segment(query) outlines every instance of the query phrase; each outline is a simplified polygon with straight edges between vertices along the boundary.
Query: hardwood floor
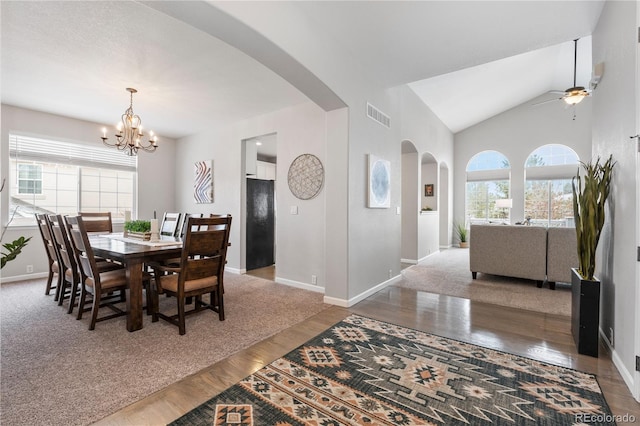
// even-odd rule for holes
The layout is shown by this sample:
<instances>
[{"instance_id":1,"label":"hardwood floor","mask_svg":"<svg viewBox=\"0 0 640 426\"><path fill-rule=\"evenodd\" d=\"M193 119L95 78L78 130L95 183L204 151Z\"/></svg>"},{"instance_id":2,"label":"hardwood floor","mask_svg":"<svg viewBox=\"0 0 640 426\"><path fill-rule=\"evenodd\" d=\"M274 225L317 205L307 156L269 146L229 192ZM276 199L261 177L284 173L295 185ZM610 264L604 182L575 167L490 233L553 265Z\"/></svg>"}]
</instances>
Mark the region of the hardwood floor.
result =
<instances>
[{"instance_id":1,"label":"hardwood floor","mask_svg":"<svg viewBox=\"0 0 640 426\"><path fill-rule=\"evenodd\" d=\"M273 281L275 280L275 276L276 272L275 270L276 266L275 265L271 265L266 267L250 270L245 273L248 275L255 276L260 278L267 279Z\"/></svg>"},{"instance_id":2,"label":"hardwood floor","mask_svg":"<svg viewBox=\"0 0 640 426\"><path fill-rule=\"evenodd\" d=\"M290 351L335 323L353 313L511 353L595 374L614 415L631 414L640 422L640 403L635 401L613 364L606 348L601 346L599 359L577 354L570 332L569 318L514 309L395 287L387 287L351 308L332 307L284 331L239 352L234 355L172 385L101 420L97 425L165 424L177 418L243 378Z\"/></svg>"}]
</instances>

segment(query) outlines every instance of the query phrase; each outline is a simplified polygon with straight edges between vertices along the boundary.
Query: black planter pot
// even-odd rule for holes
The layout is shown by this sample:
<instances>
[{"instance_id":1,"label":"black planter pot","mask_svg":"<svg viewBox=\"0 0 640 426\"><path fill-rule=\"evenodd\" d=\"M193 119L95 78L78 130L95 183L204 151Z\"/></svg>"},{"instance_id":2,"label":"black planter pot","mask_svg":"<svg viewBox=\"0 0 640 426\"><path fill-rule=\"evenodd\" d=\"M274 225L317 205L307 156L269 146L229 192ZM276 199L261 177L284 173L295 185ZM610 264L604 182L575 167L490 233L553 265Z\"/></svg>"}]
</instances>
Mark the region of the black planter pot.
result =
<instances>
[{"instance_id":1,"label":"black planter pot","mask_svg":"<svg viewBox=\"0 0 640 426\"><path fill-rule=\"evenodd\" d=\"M598 357L599 325L600 289L600 281L596 280L595 281L585 280L579 275L576 269L572 268L572 332L578 353L595 357Z\"/></svg>"}]
</instances>

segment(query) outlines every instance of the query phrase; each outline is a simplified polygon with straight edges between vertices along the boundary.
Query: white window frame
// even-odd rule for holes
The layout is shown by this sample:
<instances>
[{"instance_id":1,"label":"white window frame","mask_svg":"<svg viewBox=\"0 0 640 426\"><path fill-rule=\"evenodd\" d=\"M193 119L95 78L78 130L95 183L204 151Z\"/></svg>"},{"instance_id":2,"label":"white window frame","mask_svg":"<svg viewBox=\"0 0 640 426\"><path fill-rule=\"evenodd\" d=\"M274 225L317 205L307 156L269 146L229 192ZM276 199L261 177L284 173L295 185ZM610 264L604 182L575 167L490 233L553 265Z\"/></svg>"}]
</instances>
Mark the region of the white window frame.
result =
<instances>
[{"instance_id":1,"label":"white window frame","mask_svg":"<svg viewBox=\"0 0 640 426\"><path fill-rule=\"evenodd\" d=\"M25 216L21 217L15 216L11 211L20 205L13 201L14 196L21 201L30 197L41 198L44 194L18 193L18 165L23 164L39 165L42 169L42 191L45 192L44 172L44 165L49 164L61 165L74 167L77 171L77 199L75 203L76 209L83 209L90 211L82 206L81 196L82 192L82 168L91 168L132 173L132 179L131 210L135 211L137 207L137 157L128 156L120 151L95 144L80 143L58 140L52 138L14 133L10 133L9 138L9 160L11 167L9 202L11 222L9 226L13 227L24 226L32 226L36 224L34 217ZM37 212L39 206L35 205L29 208ZM51 203L55 206L59 205L57 199ZM59 189L57 186L53 193L58 194ZM119 222L117 215L113 222Z\"/></svg>"},{"instance_id":2,"label":"white window frame","mask_svg":"<svg viewBox=\"0 0 640 426\"><path fill-rule=\"evenodd\" d=\"M22 162L17 162L16 186L16 190L18 195L42 195L42 170L43 168L41 164L26 163ZM30 167L35 167L38 171L39 179L35 178L20 178L21 170L19 169L23 166ZM38 193L34 191L30 192L22 192L20 183L24 181L33 182L39 182L40 184Z\"/></svg>"}]
</instances>

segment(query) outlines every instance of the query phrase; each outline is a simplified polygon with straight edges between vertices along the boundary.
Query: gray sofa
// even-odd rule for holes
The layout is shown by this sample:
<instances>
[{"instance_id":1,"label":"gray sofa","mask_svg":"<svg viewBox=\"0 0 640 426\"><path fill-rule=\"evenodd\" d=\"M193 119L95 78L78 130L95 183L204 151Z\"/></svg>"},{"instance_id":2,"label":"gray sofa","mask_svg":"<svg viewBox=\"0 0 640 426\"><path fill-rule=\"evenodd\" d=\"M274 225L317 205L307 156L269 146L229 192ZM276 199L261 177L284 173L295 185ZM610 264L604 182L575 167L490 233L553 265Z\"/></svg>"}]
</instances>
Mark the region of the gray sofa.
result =
<instances>
[{"instance_id":1,"label":"gray sofa","mask_svg":"<svg viewBox=\"0 0 640 426\"><path fill-rule=\"evenodd\" d=\"M546 257L547 229L540 227L509 225L470 225L470 269L475 280L478 272L490 274L535 280L540 288L546 277Z\"/></svg>"},{"instance_id":2,"label":"gray sofa","mask_svg":"<svg viewBox=\"0 0 640 426\"><path fill-rule=\"evenodd\" d=\"M571 283L571 268L578 268L577 244L577 240L575 228L549 228L547 234L547 280L551 288L555 288L555 282L562 282Z\"/></svg>"},{"instance_id":3,"label":"gray sofa","mask_svg":"<svg viewBox=\"0 0 640 426\"><path fill-rule=\"evenodd\" d=\"M570 267L577 267L575 228L550 228L548 231L545 227L509 225L470 225L470 268L473 279L477 278L477 272L496 275L535 280L538 287L542 287L544 281L548 281L551 289L555 289L555 282L571 282Z\"/></svg>"}]
</instances>

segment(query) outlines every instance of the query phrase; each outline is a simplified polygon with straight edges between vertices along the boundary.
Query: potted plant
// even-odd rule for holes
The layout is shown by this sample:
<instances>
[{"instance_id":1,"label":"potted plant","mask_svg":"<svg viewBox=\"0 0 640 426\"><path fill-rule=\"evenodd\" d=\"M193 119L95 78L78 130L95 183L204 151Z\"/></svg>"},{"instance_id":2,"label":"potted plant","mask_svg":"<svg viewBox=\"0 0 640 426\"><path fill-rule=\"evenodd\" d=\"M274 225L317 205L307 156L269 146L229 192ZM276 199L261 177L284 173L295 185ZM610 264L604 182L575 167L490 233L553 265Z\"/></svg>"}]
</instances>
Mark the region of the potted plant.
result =
<instances>
[{"instance_id":1,"label":"potted plant","mask_svg":"<svg viewBox=\"0 0 640 426\"><path fill-rule=\"evenodd\" d=\"M27 244L31 239L33 237L25 238L24 236L20 236L19 238L9 243L2 244L2 246L7 252L0 252L0 269L4 268L9 261L13 260L20 254L22 250ZM0 242L2 242L5 234L17 211L17 207L13 213L6 226L2 227L2 232L0 236ZM5 181L4 177L0 186L0 193L4 188L6 179Z\"/></svg>"},{"instance_id":2,"label":"potted plant","mask_svg":"<svg viewBox=\"0 0 640 426\"><path fill-rule=\"evenodd\" d=\"M146 220L133 220L131 221L126 221L124 224L124 236L127 237L137 238L145 240L149 240L151 237L151 222Z\"/></svg>"},{"instance_id":3,"label":"potted plant","mask_svg":"<svg viewBox=\"0 0 640 426\"><path fill-rule=\"evenodd\" d=\"M604 163L598 157L595 162L580 162L584 173L581 177L580 170L572 180L573 204L577 242L578 268L572 268L572 333L577 346L580 353L598 357L598 342L600 281L594 276L596 259L596 251L605 221L605 204L610 192L612 172L615 164L611 155Z\"/></svg>"},{"instance_id":4,"label":"potted plant","mask_svg":"<svg viewBox=\"0 0 640 426\"><path fill-rule=\"evenodd\" d=\"M468 248L468 244L467 237L468 231L465 226L464 224L459 223L455 223L454 226L454 231L459 241L459 247L462 248Z\"/></svg>"}]
</instances>

